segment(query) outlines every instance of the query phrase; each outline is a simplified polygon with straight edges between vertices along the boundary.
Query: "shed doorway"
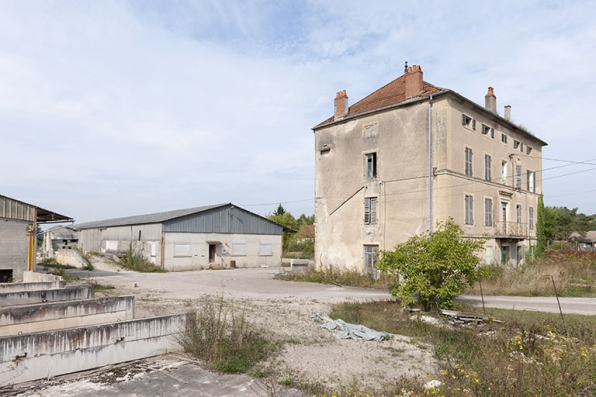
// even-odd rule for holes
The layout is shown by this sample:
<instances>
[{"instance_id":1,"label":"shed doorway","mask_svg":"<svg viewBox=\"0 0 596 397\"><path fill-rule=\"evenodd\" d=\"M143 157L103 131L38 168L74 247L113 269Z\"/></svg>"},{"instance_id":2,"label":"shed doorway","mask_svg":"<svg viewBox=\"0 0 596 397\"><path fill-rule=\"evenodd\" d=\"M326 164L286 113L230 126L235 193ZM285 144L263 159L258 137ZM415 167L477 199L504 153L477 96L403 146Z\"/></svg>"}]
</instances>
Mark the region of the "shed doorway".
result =
<instances>
[{"instance_id":1,"label":"shed doorway","mask_svg":"<svg viewBox=\"0 0 596 397\"><path fill-rule=\"evenodd\" d=\"M214 244L209 244L209 263L213 263L215 262L216 254L216 245Z\"/></svg>"}]
</instances>

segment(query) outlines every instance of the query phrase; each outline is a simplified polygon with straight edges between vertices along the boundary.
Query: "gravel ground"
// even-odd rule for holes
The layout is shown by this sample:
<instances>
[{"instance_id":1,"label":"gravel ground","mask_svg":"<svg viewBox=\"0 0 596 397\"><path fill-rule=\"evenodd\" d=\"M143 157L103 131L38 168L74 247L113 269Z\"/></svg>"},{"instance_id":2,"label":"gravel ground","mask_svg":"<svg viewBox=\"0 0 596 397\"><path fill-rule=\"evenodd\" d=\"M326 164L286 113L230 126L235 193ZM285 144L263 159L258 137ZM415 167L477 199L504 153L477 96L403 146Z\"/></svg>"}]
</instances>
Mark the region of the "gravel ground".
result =
<instances>
[{"instance_id":1,"label":"gravel ground","mask_svg":"<svg viewBox=\"0 0 596 397\"><path fill-rule=\"evenodd\" d=\"M330 331L320 328L318 324L310 320L312 313L328 313L332 304L348 300L361 301L386 299L391 296L384 291L368 289L280 281L272 278L281 268L269 268L175 272L150 274L120 270L112 264L96 261L94 271L74 271L79 277L115 287L97 295L136 295L135 318L185 312L199 299L207 295L220 296L245 309L248 320L270 331L275 339L286 341L284 350L273 364L285 374L307 382L319 382L331 387L347 386L352 383L357 383L369 389L392 383L402 376L419 376L426 380L435 372L432 349L418 344L403 336L397 336L388 341L380 342L345 340L336 340ZM80 390L81 394L68 394L63 390L53 394L52 387L57 388L65 385L48 386L41 394L22 394L27 395L85 395L82 390L89 389L93 396L111 396L115 389L123 396L162 394L128 394L124 387L108 383L97 390L97 384L90 385L88 380L81 380L80 388L68 381L71 390ZM194 394L208 396L241 395L267 395L263 390L257 391L248 388L241 394L236 390L235 394L225 387L226 382L222 382L220 392L212 388L204 394ZM141 391L146 386L148 375L123 377L121 382L137 384ZM184 395L178 388L173 395ZM220 377L212 374L215 380ZM225 379L234 379L228 375Z\"/></svg>"}]
</instances>

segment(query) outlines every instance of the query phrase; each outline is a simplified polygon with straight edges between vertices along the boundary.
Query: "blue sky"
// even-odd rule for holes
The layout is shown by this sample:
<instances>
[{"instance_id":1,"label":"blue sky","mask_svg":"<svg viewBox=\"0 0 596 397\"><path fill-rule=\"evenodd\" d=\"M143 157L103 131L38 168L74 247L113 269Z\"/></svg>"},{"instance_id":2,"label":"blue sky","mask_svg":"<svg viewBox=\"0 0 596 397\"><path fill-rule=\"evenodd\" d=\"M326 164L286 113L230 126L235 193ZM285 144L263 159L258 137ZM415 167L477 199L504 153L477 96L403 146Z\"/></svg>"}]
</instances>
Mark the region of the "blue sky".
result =
<instances>
[{"instance_id":1,"label":"blue sky","mask_svg":"<svg viewBox=\"0 0 596 397\"><path fill-rule=\"evenodd\" d=\"M310 128L331 115L336 91L346 89L352 103L402 74L404 62L421 65L427 82L454 90L482 105L487 86L494 86L500 112L505 104L512 105L512 119L549 143L543 152L545 168L570 165L544 172L545 205L575 207L587 214L596 213L596 157L591 116L595 97L596 1L504 1L500 2L406 1L353 2L349 1L55 1L1 0L0 5L0 140L1 194L74 217L79 222L226 202L231 202L264 215L281 203L295 215L314 213L314 137ZM561 162L591 160L592 165Z\"/></svg>"}]
</instances>

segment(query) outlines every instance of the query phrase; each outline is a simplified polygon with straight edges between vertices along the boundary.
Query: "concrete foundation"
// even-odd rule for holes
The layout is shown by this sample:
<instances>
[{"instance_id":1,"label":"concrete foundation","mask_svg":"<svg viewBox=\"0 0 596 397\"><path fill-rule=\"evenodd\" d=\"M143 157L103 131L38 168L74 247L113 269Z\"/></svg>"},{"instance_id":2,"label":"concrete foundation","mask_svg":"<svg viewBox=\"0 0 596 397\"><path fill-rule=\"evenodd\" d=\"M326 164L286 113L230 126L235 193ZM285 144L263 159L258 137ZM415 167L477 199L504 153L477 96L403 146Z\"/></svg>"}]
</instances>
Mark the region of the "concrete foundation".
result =
<instances>
[{"instance_id":1,"label":"concrete foundation","mask_svg":"<svg viewBox=\"0 0 596 397\"><path fill-rule=\"evenodd\" d=\"M44 282L48 282L61 281L63 277L59 276L31 271L23 271L23 283Z\"/></svg>"},{"instance_id":2,"label":"concrete foundation","mask_svg":"<svg viewBox=\"0 0 596 397\"><path fill-rule=\"evenodd\" d=\"M62 289L57 289L15 292L4 293L0 293L0 307L28 305L39 304L48 302L71 301L85 299L94 299L94 287L91 285L80 285L78 286L67 286Z\"/></svg>"},{"instance_id":3,"label":"concrete foundation","mask_svg":"<svg viewBox=\"0 0 596 397\"><path fill-rule=\"evenodd\" d=\"M184 330L186 315L171 315L133 320L110 324L10 336L0 338L0 386L45 378L148 357L182 349L171 335Z\"/></svg>"},{"instance_id":4,"label":"concrete foundation","mask_svg":"<svg viewBox=\"0 0 596 397\"><path fill-rule=\"evenodd\" d=\"M50 303L0 308L0 335L4 336L35 332L77 327L129 320L134 319L134 296L122 296L87 300Z\"/></svg>"}]
</instances>

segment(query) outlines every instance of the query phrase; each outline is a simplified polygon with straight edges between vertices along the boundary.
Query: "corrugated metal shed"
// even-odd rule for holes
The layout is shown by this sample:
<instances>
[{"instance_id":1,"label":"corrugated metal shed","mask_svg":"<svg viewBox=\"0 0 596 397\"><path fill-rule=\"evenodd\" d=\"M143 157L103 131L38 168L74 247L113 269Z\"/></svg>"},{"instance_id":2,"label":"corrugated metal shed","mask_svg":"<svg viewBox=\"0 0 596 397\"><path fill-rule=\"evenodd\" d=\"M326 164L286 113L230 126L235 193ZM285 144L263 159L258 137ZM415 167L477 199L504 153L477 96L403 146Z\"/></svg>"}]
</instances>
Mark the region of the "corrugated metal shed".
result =
<instances>
[{"instance_id":1,"label":"corrugated metal shed","mask_svg":"<svg viewBox=\"0 0 596 397\"><path fill-rule=\"evenodd\" d=\"M112 227L162 223L164 232L220 233L224 233L282 235L283 227L263 217L228 203L215 205L207 206L150 214L83 223L74 226L76 230L107 228Z\"/></svg>"},{"instance_id":2,"label":"corrugated metal shed","mask_svg":"<svg viewBox=\"0 0 596 397\"><path fill-rule=\"evenodd\" d=\"M35 221L42 223L60 222L67 221L71 221L74 219L24 202L0 195L0 217L11 219L15 219L29 221Z\"/></svg>"},{"instance_id":3,"label":"corrugated metal shed","mask_svg":"<svg viewBox=\"0 0 596 397\"><path fill-rule=\"evenodd\" d=\"M189 232L212 233L247 234L282 235L283 227L256 214L230 204L199 213L168 221L164 223L164 232Z\"/></svg>"}]
</instances>

